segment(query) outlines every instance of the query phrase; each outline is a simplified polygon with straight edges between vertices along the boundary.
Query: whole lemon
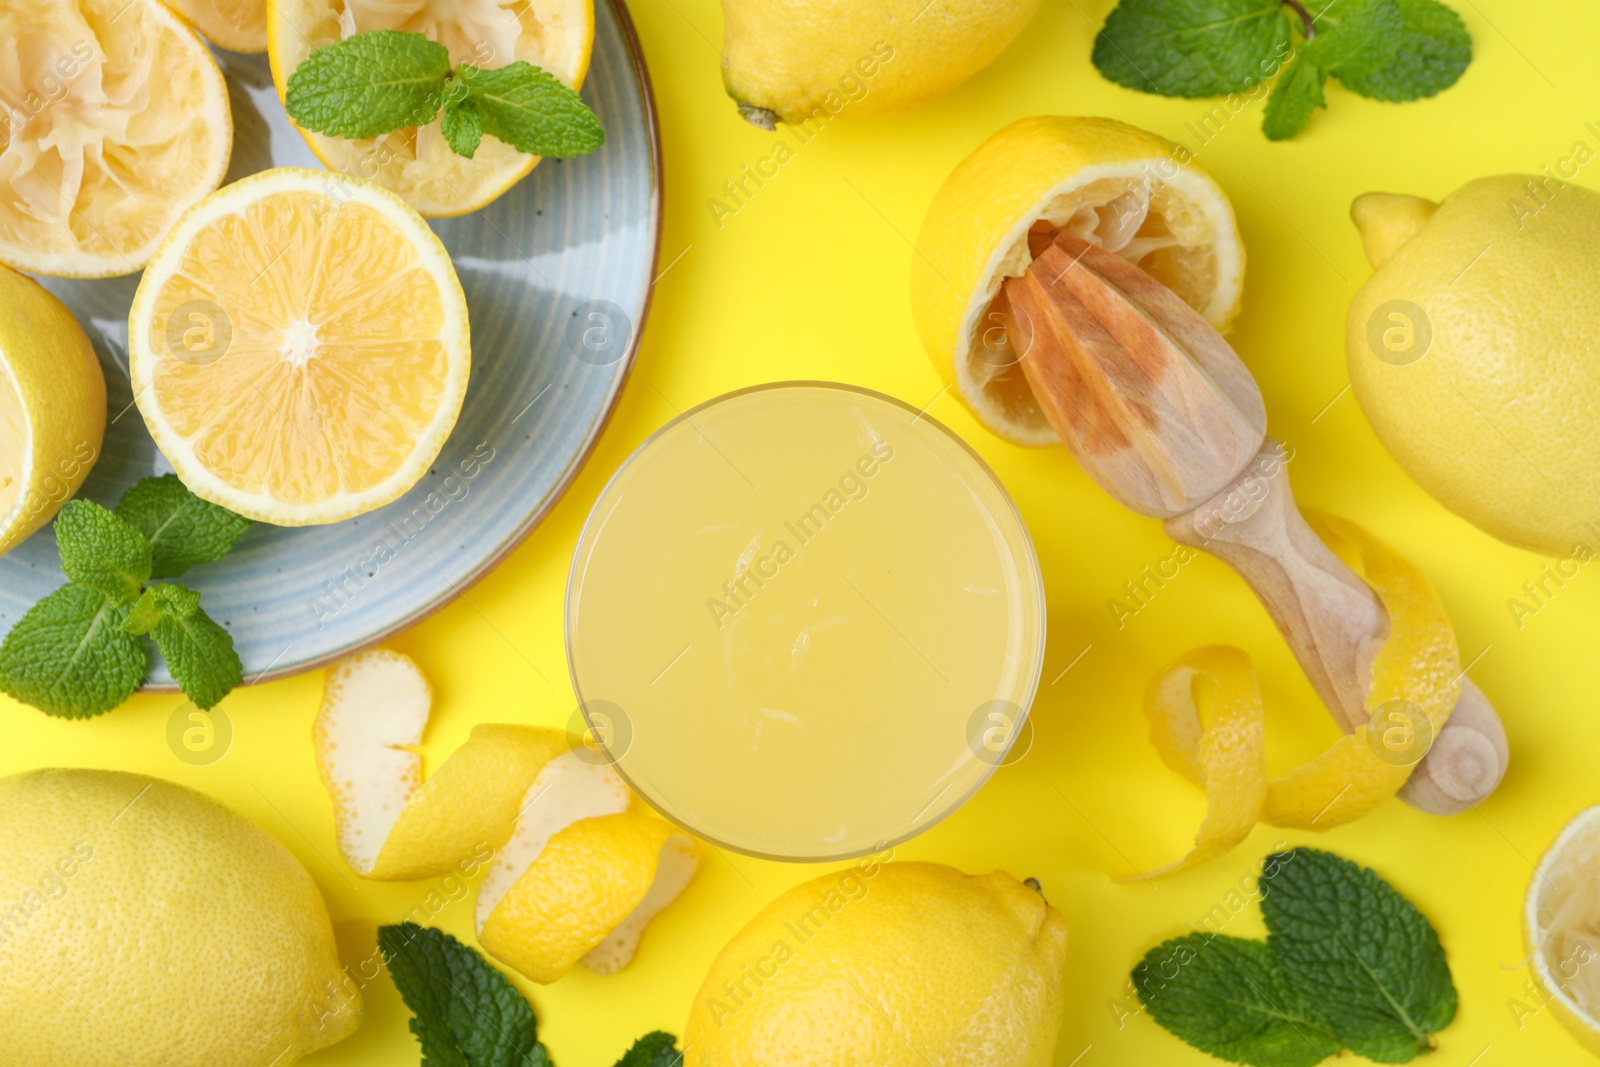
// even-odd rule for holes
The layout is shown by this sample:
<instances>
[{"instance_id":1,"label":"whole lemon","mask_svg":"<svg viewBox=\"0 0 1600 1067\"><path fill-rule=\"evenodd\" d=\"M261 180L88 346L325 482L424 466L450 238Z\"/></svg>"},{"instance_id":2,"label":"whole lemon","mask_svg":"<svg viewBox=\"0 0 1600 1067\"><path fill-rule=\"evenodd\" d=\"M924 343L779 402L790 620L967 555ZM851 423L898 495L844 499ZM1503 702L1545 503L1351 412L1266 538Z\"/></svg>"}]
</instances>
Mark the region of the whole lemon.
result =
<instances>
[{"instance_id":1,"label":"whole lemon","mask_svg":"<svg viewBox=\"0 0 1600 1067\"><path fill-rule=\"evenodd\" d=\"M1552 555L1569 555L1580 541L1592 547L1600 541L1600 434L1595 433L1600 394L1600 194L1547 177L1508 175L1471 181L1436 205L1417 197L1376 193L1357 198L1351 210L1376 271L1352 301L1347 322L1347 358L1354 394L1376 433L1403 469L1446 507L1504 542Z\"/></svg>"},{"instance_id":2,"label":"whole lemon","mask_svg":"<svg viewBox=\"0 0 1600 1067\"><path fill-rule=\"evenodd\" d=\"M715 960L692 1006L684 1040L687 1067L925 1067L930 1063L1014 1067L1042 1067L1051 1061L1063 1009L1062 982L1067 936L1065 920L1038 892L1002 872L973 877L942 864L865 862L803 884L778 897L733 938Z\"/></svg>"},{"instance_id":3,"label":"whole lemon","mask_svg":"<svg viewBox=\"0 0 1600 1067\"><path fill-rule=\"evenodd\" d=\"M342 976L325 904L306 870L278 841L250 822L199 793L159 779L112 771L51 769L0 778L0 1044L7 1067L260 1067L284 1065L348 1035L359 1024L360 993L336 985Z\"/></svg>"},{"instance_id":4,"label":"whole lemon","mask_svg":"<svg viewBox=\"0 0 1600 1067\"><path fill-rule=\"evenodd\" d=\"M1040 0L880 0L868 4L846 0L724 0L725 27L723 72L726 89L748 121L771 130L777 121L817 128L845 109L857 115L896 114L944 94L992 62L1026 25L1040 6Z\"/></svg>"}]
</instances>

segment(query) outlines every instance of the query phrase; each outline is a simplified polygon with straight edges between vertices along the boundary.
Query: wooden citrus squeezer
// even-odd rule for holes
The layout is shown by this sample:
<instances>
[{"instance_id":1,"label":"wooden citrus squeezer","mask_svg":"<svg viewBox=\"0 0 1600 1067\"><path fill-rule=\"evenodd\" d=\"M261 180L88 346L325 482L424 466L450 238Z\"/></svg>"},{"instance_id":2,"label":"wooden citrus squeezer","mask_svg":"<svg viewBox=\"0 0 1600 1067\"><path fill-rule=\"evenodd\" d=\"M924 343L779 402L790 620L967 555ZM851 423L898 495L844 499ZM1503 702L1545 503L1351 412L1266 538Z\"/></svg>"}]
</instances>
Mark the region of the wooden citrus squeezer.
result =
<instances>
[{"instance_id":1,"label":"wooden citrus squeezer","mask_svg":"<svg viewBox=\"0 0 1600 1067\"><path fill-rule=\"evenodd\" d=\"M1042 412L1090 476L1118 501L1141 514L1161 518L1173 539L1213 554L1234 568L1257 593L1332 716L1347 733L1364 725L1372 660L1388 632L1387 613L1369 587L1325 545L1304 521L1289 490L1282 445L1267 436L1263 399L1249 372L1225 340L1176 294L1136 266L1071 234L1034 231L1029 237L1034 259L1024 276L1006 279L995 305ZM1407 802L1424 811L1446 814L1463 810L1490 794L1503 776L1508 757L1505 733L1492 706L1474 683L1464 677L1458 705L1400 793Z\"/></svg>"}]
</instances>

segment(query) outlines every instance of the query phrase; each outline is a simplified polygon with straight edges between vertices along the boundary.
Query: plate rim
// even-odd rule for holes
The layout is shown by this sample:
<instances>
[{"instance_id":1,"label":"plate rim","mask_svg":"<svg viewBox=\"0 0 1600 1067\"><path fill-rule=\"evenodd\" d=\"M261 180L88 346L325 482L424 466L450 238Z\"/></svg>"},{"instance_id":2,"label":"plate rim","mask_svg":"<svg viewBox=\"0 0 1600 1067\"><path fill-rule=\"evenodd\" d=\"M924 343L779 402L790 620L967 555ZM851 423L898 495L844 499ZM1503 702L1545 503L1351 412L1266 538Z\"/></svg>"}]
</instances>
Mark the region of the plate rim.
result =
<instances>
[{"instance_id":1,"label":"plate rim","mask_svg":"<svg viewBox=\"0 0 1600 1067\"><path fill-rule=\"evenodd\" d=\"M650 212L654 233L649 269L651 281L647 284L637 324L618 373L597 419L581 447L558 482L521 528L463 578L430 602L389 623L371 635L301 663L265 669L241 682L241 686L251 686L311 672L345 656L368 649L423 621L451 604L495 569L535 531L564 498L587 465L615 414L623 393L632 376L653 302L656 272L661 256L663 211L663 168L659 114L643 48L626 0L605 0L615 13L636 75L647 126L651 165L652 188ZM176 682L145 683L137 691L148 693L181 693Z\"/></svg>"}]
</instances>

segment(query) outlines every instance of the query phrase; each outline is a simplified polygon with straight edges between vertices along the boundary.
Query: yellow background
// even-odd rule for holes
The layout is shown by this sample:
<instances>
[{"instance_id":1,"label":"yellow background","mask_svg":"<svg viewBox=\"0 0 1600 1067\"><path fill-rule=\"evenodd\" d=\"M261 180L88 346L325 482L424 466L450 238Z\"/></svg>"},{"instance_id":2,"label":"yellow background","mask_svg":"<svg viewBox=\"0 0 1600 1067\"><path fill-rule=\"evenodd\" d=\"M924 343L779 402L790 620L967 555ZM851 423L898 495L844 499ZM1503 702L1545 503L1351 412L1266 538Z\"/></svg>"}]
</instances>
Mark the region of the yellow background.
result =
<instances>
[{"instance_id":1,"label":"yellow background","mask_svg":"<svg viewBox=\"0 0 1600 1067\"><path fill-rule=\"evenodd\" d=\"M505 564L456 603L391 643L421 663L438 695L426 746L431 768L485 720L565 725L573 707L561 634L563 587L577 532L603 481L645 436L683 408L738 386L791 378L834 378L884 391L930 410L978 448L1013 494L1034 534L1048 589L1050 635L1032 750L949 820L898 850L898 857L1037 876L1073 928L1058 1066L1213 1063L1138 1015L1125 980L1143 951L1211 913L1281 838L1269 827L1204 869L1152 885L1111 880L1182 854L1203 810L1197 791L1163 767L1148 744L1138 699L1148 674L1185 648L1221 640L1247 648L1263 675L1275 769L1324 746L1336 733L1256 600L1220 562L1197 558L1119 631L1105 602L1173 547L1156 522L1123 511L1089 482L1064 451L1016 449L985 432L946 394L917 342L908 310L908 269L924 209L949 169L1002 124L1035 113L1110 115L1187 142L1233 199L1249 254L1243 313L1230 338L1261 384L1272 431L1297 451L1289 472L1300 502L1356 518L1427 570L1452 613L1471 673L1500 710L1511 738L1512 768L1499 792L1478 810L1441 820L1392 802L1360 823L1322 835L1285 834L1372 866L1424 910L1439 931L1462 999L1456 1021L1440 1035L1435 1064L1578 1064L1589 1060L1547 1011L1530 1015L1519 914L1533 864L1570 815L1599 800L1600 570L1591 564L1519 628L1506 603L1545 561L1498 543L1445 511L1395 467L1348 394L1343 352L1344 309L1369 272L1346 211L1353 196L1374 188L1439 197L1478 175L1551 167L1580 141L1600 149L1600 22L1591 3L1452 0L1473 33L1475 60L1460 83L1434 101L1388 106L1329 85L1329 105L1295 141L1269 144L1259 132L1261 104L1252 105L1203 146L1187 131L1213 104L1140 95L1105 83L1088 63L1091 41L1113 0L1053 0L994 65L945 98L892 120L838 119L796 153L737 213L716 223L707 202L779 139L739 121L720 84L721 13L716 0L635 0L660 110L667 168L662 273L638 365L611 426L573 489L545 523ZM436 885L361 883L336 858L329 803L313 768L309 730L322 685L320 672L235 692L224 703L237 731L227 756L206 768L180 763L164 738L177 697L146 695L93 722L63 722L0 699L0 772L53 764L127 768L178 780L218 797L266 827L299 856L323 889L352 961L373 928L419 904ZM636 963L612 979L578 971L549 989L527 986L558 1067L608 1067L635 1037L655 1027L680 1032L700 977L723 942L772 896L823 871L706 851L701 871L684 898L649 927ZM415 1063L419 1055L397 995L385 978L368 987L367 1017L357 1036L304 1062L324 1067ZM436 924L470 939L470 900L445 908ZM1224 927L1229 934L1261 934L1253 903ZM1600 188L1600 163L1577 178Z\"/></svg>"}]
</instances>

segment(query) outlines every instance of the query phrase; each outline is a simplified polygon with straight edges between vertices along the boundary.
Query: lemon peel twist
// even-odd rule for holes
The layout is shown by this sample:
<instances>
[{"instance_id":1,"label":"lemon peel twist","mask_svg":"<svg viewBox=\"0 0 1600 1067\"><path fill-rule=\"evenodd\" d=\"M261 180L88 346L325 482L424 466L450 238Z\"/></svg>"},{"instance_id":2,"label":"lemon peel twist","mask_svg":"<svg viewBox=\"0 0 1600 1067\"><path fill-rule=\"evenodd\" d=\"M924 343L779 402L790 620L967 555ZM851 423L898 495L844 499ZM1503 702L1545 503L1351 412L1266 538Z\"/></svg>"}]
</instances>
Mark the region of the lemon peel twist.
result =
<instances>
[{"instance_id":1,"label":"lemon peel twist","mask_svg":"<svg viewBox=\"0 0 1600 1067\"><path fill-rule=\"evenodd\" d=\"M1426 718L1429 739L1436 737L1460 698L1461 673L1455 633L1435 590L1421 571L1354 522L1313 512L1306 517L1331 549L1375 591L1387 614L1391 630L1374 658L1365 705L1369 718L1364 725L1279 779L1267 778L1261 691L1248 656L1236 647L1210 646L1188 652L1154 674L1147 687L1144 704L1154 746L1165 763L1206 791L1209 804L1191 851L1179 860L1147 874L1157 877L1189 869L1235 847L1260 820L1286 828L1325 830L1358 819L1399 790L1427 750L1423 744L1397 762L1378 754L1386 748L1387 709L1401 706Z\"/></svg>"},{"instance_id":2,"label":"lemon peel twist","mask_svg":"<svg viewBox=\"0 0 1600 1067\"><path fill-rule=\"evenodd\" d=\"M482 724L424 781L419 746L432 708L428 681L410 657L382 648L350 655L330 669L313 732L318 768L333 804L339 850L356 873L377 880L415 880L449 873L484 874L475 904L475 926L483 949L539 983L553 982L580 962L595 973L611 974L629 964L646 923L680 894L696 871L698 856L694 842L675 826L639 811L629 788L609 763L561 730L517 724Z\"/></svg>"}]
</instances>

